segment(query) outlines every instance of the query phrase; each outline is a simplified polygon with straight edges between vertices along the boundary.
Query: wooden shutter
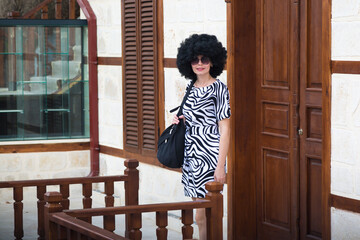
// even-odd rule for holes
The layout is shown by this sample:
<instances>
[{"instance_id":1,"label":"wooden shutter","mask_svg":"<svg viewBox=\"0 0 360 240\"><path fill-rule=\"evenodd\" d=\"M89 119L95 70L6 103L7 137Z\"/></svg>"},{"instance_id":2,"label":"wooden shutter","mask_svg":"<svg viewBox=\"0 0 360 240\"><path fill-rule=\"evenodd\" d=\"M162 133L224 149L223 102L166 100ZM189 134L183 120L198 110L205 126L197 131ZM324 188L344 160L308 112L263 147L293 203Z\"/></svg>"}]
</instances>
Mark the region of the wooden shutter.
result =
<instances>
[{"instance_id":1,"label":"wooden shutter","mask_svg":"<svg viewBox=\"0 0 360 240\"><path fill-rule=\"evenodd\" d=\"M155 0L128 0L123 2L123 17L124 23L123 29L124 33L123 46L124 52L123 56L124 60L123 70L124 78L124 141L125 150L140 153L146 155L155 155L156 151L157 133L157 113L156 109L157 103L156 81L157 77L156 64L157 60L156 55L156 41Z\"/></svg>"},{"instance_id":2,"label":"wooden shutter","mask_svg":"<svg viewBox=\"0 0 360 240\"><path fill-rule=\"evenodd\" d=\"M137 29L136 31L136 4L135 0L128 0L122 1L123 7L122 9L123 15L123 68L124 106L124 145L125 149L129 148L138 149L139 138L138 125L138 110L137 103L138 95L137 91L138 87L137 78L138 80L137 67L136 40Z\"/></svg>"},{"instance_id":3,"label":"wooden shutter","mask_svg":"<svg viewBox=\"0 0 360 240\"><path fill-rule=\"evenodd\" d=\"M141 0L141 68L142 90L142 134L143 140L142 142L143 152L147 151L151 151L155 152L156 148L156 131L157 127L155 106L157 106L156 97L156 71L155 67L156 63L156 52L155 45L156 47L155 30L155 4L154 0Z\"/></svg>"}]
</instances>

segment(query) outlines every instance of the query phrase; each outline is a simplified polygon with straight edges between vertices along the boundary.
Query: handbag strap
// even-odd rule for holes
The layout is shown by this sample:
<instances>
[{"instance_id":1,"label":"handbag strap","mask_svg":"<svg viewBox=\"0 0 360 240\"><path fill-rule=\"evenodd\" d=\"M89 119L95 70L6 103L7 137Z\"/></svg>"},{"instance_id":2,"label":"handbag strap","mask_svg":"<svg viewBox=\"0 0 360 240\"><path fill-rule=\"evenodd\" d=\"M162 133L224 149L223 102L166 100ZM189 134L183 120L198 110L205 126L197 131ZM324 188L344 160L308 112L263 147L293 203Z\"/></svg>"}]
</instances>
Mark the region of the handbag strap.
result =
<instances>
[{"instance_id":1,"label":"handbag strap","mask_svg":"<svg viewBox=\"0 0 360 240\"><path fill-rule=\"evenodd\" d=\"M191 81L191 82L182 101L181 105L174 108L170 110L170 114L171 113L175 111L178 109L179 109L178 113L177 114L178 117L182 115L182 112L183 106L188 96L189 95L192 88L195 82L196 81Z\"/></svg>"}]
</instances>

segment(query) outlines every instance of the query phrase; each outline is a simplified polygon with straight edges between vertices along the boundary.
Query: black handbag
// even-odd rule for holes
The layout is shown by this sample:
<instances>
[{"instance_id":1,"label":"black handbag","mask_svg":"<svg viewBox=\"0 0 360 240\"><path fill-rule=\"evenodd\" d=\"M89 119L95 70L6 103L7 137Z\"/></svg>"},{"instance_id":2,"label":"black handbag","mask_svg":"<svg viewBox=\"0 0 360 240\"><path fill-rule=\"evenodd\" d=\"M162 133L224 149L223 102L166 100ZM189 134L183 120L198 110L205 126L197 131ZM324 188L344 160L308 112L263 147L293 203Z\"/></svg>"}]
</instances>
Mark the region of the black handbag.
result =
<instances>
[{"instance_id":1,"label":"black handbag","mask_svg":"<svg viewBox=\"0 0 360 240\"><path fill-rule=\"evenodd\" d=\"M160 162L167 167L172 168L178 168L182 167L184 159L185 132L185 126L184 122L181 118L178 124L173 124L166 128L159 138L158 142L158 146L157 157ZM192 81L188 88L180 106L169 111L174 112L179 108L177 115L178 117L182 115L183 106L187 98L194 83L194 81Z\"/></svg>"}]
</instances>

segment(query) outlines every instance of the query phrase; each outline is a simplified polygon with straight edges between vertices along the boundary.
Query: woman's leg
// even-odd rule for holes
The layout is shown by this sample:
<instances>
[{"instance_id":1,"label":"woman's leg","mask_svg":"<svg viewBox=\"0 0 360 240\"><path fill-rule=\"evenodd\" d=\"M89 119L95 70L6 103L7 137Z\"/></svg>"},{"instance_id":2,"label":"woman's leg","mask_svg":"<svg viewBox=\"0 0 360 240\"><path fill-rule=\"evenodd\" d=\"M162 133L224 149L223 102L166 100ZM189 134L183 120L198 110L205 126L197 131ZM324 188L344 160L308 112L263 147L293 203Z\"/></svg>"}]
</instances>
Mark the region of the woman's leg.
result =
<instances>
[{"instance_id":1,"label":"woman's leg","mask_svg":"<svg viewBox=\"0 0 360 240\"><path fill-rule=\"evenodd\" d=\"M195 220L198 226L199 230L199 236L200 240L206 240L206 218L205 209L201 208L197 209L196 208ZM198 199L194 198L193 198L194 201Z\"/></svg>"}]
</instances>

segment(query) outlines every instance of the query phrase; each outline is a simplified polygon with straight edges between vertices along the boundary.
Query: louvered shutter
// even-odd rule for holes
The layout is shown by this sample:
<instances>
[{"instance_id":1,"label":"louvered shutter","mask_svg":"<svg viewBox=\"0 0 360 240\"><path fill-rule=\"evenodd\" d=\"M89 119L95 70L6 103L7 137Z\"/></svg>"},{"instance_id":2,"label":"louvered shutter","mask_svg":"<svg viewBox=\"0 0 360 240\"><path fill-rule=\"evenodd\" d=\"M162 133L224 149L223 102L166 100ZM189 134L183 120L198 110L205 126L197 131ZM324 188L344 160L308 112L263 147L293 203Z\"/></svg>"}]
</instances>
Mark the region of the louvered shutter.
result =
<instances>
[{"instance_id":1,"label":"louvered shutter","mask_svg":"<svg viewBox=\"0 0 360 240\"><path fill-rule=\"evenodd\" d=\"M156 71L155 67L156 61L156 52L155 45L156 47L155 30L155 5L154 0L141 0L140 17L141 15L141 67L142 89L142 135L143 139L142 143L143 151L151 151L155 152L156 148L156 115L155 106L157 106L156 97Z\"/></svg>"},{"instance_id":2,"label":"louvered shutter","mask_svg":"<svg viewBox=\"0 0 360 240\"><path fill-rule=\"evenodd\" d=\"M155 66L157 61L156 56L155 4L155 0L125 0L123 3L123 17L124 25L123 30L124 34L123 45L124 52L123 56L124 60L123 64L124 84L124 134L125 148L127 151L138 152L147 155L155 155L157 138L157 125L156 108L157 104L156 79L157 79Z\"/></svg>"},{"instance_id":3,"label":"louvered shutter","mask_svg":"<svg viewBox=\"0 0 360 240\"><path fill-rule=\"evenodd\" d=\"M137 62L136 39L137 32L136 23L136 0L124 0L123 3L123 50L124 50L123 57L123 63L124 99L124 134L125 148L133 148L133 150L137 150L139 145L138 116L139 113L138 108L138 77Z\"/></svg>"}]
</instances>

